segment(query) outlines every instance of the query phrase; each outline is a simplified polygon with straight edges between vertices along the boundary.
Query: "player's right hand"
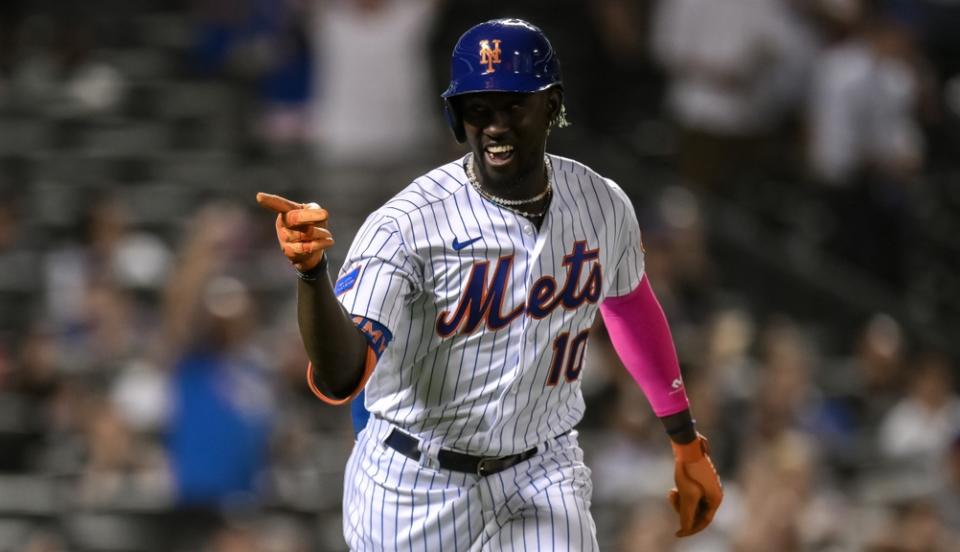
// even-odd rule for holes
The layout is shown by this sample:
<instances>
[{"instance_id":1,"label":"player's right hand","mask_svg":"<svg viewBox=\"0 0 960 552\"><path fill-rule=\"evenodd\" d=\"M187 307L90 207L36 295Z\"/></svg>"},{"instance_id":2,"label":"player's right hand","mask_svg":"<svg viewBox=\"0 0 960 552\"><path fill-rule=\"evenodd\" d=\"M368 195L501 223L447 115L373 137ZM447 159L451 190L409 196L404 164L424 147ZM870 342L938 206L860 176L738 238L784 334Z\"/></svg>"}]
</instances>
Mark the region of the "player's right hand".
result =
<instances>
[{"instance_id":1,"label":"player's right hand","mask_svg":"<svg viewBox=\"0 0 960 552\"><path fill-rule=\"evenodd\" d=\"M278 240L282 251L299 272L306 272L317 266L323 258L324 250L333 245L334 241L331 233L327 228L328 212L315 203L298 203L277 195L260 192L255 196L259 205L278 214L275 225Z\"/></svg>"},{"instance_id":2,"label":"player's right hand","mask_svg":"<svg viewBox=\"0 0 960 552\"><path fill-rule=\"evenodd\" d=\"M716 470L709 455L709 445L707 439L698 433L694 441L682 445L671 442L675 458L675 479L676 487L669 492L668 499L680 518L681 528L676 533L677 537L690 536L706 528L712 520L723 499L723 490Z\"/></svg>"}]
</instances>

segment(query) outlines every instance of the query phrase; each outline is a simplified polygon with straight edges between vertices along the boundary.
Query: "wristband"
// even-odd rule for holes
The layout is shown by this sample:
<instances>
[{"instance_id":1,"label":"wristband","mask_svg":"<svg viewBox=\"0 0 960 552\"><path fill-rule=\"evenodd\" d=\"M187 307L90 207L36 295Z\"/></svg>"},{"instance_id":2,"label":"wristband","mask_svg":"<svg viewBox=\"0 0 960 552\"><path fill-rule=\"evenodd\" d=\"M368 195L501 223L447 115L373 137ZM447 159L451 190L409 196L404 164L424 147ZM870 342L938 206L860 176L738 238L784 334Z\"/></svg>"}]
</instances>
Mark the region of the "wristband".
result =
<instances>
[{"instance_id":1,"label":"wristband","mask_svg":"<svg viewBox=\"0 0 960 552\"><path fill-rule=\"evenodd\" d=\"M307 271L303 272L295 268L299 279L304 281L311 282L319 280L322 275L326 273L328 266L328 261L325 253L321 258L320 262L315 266Z\"/></svg>"},{"instance_id":2,"label":"wristband","mask_svg":"<svg viewBox=\"0 0 960 552\"><path fill-rule=\"evenodd\" d=\"M672 436L683 433L689 431L695 432L695 426L696 420L692 419L688 422L690 423L685 423L676 427L665 429L666 433L670 436Z\"/></svg>"}]
</instances>

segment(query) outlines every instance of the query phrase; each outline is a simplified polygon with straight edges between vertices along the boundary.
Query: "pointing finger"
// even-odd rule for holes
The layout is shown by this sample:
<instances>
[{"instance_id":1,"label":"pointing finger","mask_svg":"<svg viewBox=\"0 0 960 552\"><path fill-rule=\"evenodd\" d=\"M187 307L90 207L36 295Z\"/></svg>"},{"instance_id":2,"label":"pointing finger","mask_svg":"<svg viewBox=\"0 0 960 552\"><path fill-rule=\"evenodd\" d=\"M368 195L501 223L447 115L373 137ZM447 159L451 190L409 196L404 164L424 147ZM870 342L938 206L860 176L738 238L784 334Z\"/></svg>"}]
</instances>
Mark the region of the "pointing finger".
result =
<instances>
[{"instance_id":1,"label":"pointing finger","mask_svg":"<svg viewBox=\"0 0 960 552\"><path fill-rule=\"evenodd\" d=\"M325 222L328 217L328 213L325 209L319 208L306 208L293 210L286 213L285 219L287 226L297 226Z\"/></svg>"},{"instance_id":2,"label":"pointing finger","mask_svg":"<svg viewBox=\"0 0 960 552\"><path fill-rule=\"evenodd\" d=\"M282 214L292 210L304 208L303 204L295 202L278 195L261 192L257 192L256 197L257 203L263 207L274 212Z\"/></svg>"}]
</instances>

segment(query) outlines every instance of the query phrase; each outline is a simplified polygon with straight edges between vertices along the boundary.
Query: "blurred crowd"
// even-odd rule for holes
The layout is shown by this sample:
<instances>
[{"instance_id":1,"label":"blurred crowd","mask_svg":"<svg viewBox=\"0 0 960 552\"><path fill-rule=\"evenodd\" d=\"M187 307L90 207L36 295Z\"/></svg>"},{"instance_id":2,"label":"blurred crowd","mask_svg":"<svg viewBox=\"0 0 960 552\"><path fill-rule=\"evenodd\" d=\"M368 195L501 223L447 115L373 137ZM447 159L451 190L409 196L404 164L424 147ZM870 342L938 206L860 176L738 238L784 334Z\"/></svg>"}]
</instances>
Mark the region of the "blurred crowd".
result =
<instances>
[{"instance_id":1,"label":"blurred crowd","mask_svg":"<svg viewBox=\"0 0 960 552\"><path fill-rule=\"evenodd\" d=\"M671 322L698 426L709 437L727 496L710 530L680 542L666 498L674 467L663 431L597 325L583 382L589 410L579 429L595 485L593 509L604 551L812 551L931 552L960 550L960 403L956 335L960 330L960 162L960 2L953 0L556 0L552 1L334 0L96 0L77 5L49 0L6 0L0 4L0 550L284 552L345 549L340 533L342 472L353 439L348 412L314 400L304 382L306 359L296 330L293 271L275 249L271 215L254 210L253 192L268 191L323 204L331 213L336 267L364 216L424 170L461 154L443 124L440 99L452 43L472 23L499 16L525 17L543 28L561 55L571 127L554 133L548 150L587 162L622 185L635 202L644 238L647 272Z\"/></svg>"}]
</instances>

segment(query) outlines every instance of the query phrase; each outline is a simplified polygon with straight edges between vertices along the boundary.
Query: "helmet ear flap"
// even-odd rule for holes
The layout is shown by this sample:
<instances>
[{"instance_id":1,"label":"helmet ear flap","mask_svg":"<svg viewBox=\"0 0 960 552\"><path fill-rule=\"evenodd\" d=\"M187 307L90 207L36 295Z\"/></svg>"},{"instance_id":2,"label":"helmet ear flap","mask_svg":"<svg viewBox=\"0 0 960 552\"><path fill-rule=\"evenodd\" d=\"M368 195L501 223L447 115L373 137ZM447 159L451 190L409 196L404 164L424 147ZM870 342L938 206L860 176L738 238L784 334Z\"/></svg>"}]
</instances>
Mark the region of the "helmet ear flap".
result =
<instances>
[{"instance_id":1,"label":"helmet ear flap","mask_svg":"<svg viewBox=\"0 0 960 552\"><path fill-rule=\"evenodd\" d=\"M463 123L458 111L452 103L450 98L444 98L444 113L447 121L458 143L463 143L466 141Z\"/></svg>"}]
</instances>

